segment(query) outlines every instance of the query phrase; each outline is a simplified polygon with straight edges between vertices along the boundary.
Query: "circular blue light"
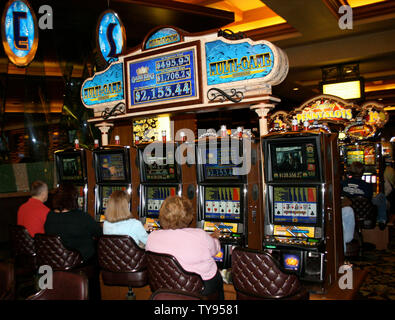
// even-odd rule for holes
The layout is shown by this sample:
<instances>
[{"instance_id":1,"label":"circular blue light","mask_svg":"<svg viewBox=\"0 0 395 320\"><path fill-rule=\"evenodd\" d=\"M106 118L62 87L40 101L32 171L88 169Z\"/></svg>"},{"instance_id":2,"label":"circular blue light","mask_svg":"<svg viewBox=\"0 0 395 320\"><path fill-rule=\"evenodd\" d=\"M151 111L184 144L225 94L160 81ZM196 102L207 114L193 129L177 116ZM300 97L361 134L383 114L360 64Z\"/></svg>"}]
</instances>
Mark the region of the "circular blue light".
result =
<instances>
[{"instance_id":1,"label":"circular blue light","mask_svg":"<svg viewBox=\"0 0 395 320\"><path fill-rule=\"evenodd\" d=\"M117 15L113 12L109 12L104 14L99 22L98 35L99 48L104 58L107 62L117 60L112 54L110 55L112 47L110 46L115 45L115 55L121 54L124 45L123 40L123 33L120 20Z\"/></svg>"}]
</instances>

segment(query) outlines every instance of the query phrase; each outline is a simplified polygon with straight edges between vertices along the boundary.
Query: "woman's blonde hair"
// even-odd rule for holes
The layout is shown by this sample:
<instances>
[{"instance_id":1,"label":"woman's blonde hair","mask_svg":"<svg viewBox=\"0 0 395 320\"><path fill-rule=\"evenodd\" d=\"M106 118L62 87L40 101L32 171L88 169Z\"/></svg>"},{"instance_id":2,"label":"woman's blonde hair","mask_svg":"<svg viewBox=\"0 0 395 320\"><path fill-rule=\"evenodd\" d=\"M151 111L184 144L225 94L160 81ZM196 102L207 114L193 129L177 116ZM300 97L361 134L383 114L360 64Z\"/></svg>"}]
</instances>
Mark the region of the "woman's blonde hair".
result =
<instances>
[{"instance_id":1,"label":"woman's blonde hair","mask_svg":"<svg viewBox=\"0 0 395 320\"><path fill-rule=\"evenodd\" d=\"M163 229L179 229L188 227L191 223L194 215L192 205L188 199L177 196L172 196L165 199L161 206L159 214L159 218L160 224Z\"/></svg>"},{"instance_id":2,"label":"woman's blonde hair","mask_svg":"<svg viewBox=\"0 0 395 320\"><path fill-rule=\"evenodd\" d=\"M130 198L128 194L124 191L116 190L111 195L107 203L107 206L105 212L106 221L111 222L116 222L133 218L129 209L129 204Z\"/></svg>"}]
</instances>

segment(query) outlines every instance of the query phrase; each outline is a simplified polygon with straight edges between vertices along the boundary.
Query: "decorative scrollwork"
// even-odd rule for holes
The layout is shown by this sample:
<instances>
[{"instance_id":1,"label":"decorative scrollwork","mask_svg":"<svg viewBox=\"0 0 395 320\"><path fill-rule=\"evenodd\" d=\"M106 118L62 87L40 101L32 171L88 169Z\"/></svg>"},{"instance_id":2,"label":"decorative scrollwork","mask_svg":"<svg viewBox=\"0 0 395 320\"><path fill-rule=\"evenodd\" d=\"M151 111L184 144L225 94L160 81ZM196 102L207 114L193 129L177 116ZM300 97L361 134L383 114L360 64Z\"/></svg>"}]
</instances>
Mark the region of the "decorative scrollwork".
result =
<instances>
[{"instance_id":1,"label":"decorative scrollwork","mask_svg":"<svg viewBox=\"0 0 395 320\"><path fill-rule=\"evenodd\" d=\"M219 30L218 32L218 36L221 36L229 40L237 40L246 38L246 36L243 32L239 32L235 33L232 31L228 29L224 29L226 30Z\"/></svg>"},{"instance_id":2,"label":"decorative scrollwork","mask_svg":"<svg viewBox=\"0 0 395 320\"><path fill-rule=\"evenodd\" d=\"M236 91L236 89L231 89L231 95L220 89L216 88L212 88L207 92L207 96L210 101L213 101L217 99L217 97L220 102L224 102L226 99L235 103L241 102L243 100L244 96L243 92L239 91Z\"/></svg>"},{"instance_id":3,"label":"decorative scrollwork","mask_svg":"<svg viewBox=\"0 0 395 320\"><path fill-rule=\"evenodd\" d=\"M125 104L122 102L120 102L117 104L112 108L107 107L102 113L101 115L104 120L107 120L109 117L114 116L121 114L125 114Z\"/></svg>"}]
</instances>

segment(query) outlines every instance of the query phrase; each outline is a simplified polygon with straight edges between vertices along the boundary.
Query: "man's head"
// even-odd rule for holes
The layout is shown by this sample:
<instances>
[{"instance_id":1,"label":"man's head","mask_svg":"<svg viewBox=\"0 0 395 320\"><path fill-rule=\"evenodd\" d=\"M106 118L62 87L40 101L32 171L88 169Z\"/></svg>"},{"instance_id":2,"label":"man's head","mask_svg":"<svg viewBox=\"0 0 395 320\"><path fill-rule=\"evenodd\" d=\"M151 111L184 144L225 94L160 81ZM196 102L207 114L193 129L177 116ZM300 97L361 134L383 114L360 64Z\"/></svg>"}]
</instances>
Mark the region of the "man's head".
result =
<instances>
[{"instance_id":1,"label":"man's head","mask_svg":"<svg viewBox=\"0 0 395 320\"><path fill-rule=\"evenodd\" d=\"M42 181L38 180L36 181L34 181L31 186L31 193L32 197L37 199L41 201L42 202L46 202L48 198L48 187L46 183Z\"/></svg>"},{"instance_id":2,"label":"man's head","mask_svg":"<svg viewBox=\"0 0 395 320\"><path fill-rule=\"evenodd\" d=\"M356 161L354 163L353 161L350 167L350 171L351 175L355 178L361 178L363 175L365 168L364 169L364 164L360 162Z\"/></svg>"}]
</instances>

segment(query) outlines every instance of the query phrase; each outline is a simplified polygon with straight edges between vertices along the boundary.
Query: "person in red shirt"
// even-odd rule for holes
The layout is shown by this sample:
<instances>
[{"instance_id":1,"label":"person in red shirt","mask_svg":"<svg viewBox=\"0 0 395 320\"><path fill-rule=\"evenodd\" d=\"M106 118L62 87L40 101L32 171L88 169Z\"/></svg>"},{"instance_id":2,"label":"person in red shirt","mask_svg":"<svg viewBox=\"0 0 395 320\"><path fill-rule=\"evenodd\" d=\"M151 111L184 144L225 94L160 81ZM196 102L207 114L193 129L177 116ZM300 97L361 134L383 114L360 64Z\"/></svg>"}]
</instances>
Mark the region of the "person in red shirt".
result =
<instances>
[{"instance_id":1,"label":"person in red shirt","mask_svg":"<svg viewBox=\"0 0 395 320\"><path fill-rule=\"evenodd\" d=\"M47 216L47 215L50 210L47 206L44 205L48 198L48 187L46 183L38 180L33 182L31 188L31 193L32 197L26 202L19 207L17 215L17 224L25 227L30 235L34 237L36 233L44 233L44 226Z\"/></svg>"}]
</instances>

